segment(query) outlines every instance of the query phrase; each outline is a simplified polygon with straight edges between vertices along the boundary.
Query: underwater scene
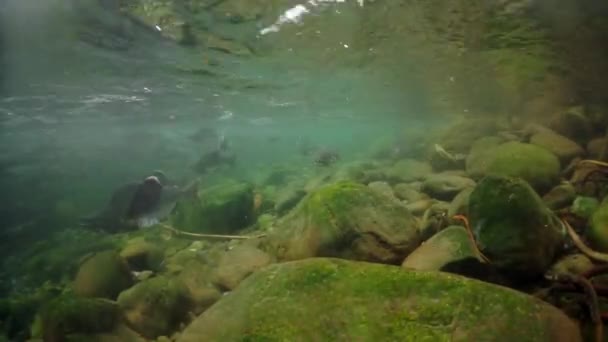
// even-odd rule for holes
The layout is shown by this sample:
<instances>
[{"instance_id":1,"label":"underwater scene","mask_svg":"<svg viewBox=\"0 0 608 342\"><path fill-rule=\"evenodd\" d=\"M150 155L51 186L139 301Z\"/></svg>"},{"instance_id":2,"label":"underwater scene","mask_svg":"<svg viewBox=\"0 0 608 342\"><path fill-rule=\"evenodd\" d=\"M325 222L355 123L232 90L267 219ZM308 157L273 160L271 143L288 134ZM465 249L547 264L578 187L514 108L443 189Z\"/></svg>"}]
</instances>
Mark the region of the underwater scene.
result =
<instances>
[{"instance_id":1,"label":"underwater scene","mask_svg":"<svg viewBox=\"0 0 608 342\"><path fill-rule=\"evenodd\" d=\"M11 341L212 341L482 341L608 341L608 11L608 2L599 0L0 0L0 342Z\"/></svg>"}]
</instances>

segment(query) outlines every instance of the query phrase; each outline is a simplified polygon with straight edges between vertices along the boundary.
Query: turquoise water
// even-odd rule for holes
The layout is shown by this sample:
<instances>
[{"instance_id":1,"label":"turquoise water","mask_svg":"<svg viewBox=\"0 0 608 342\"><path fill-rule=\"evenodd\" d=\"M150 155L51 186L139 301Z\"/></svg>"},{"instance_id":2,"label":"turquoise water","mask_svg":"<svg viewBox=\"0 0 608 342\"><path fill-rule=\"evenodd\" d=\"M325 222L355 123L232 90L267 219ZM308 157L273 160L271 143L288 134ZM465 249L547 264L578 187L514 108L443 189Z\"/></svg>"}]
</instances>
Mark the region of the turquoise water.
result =
<instances>
[{"instance_id":1,"label":"turquoise water","mask_svg":"<svg viewBox=\"0 0 608 342\"><path fill-rule=\"evenodd\" d=\"M528 293L551 286L543 276L556 269L560 258L579 254L558 218L577 211L573 203L595 203L588 211L599 218L580 217L570 222L586 243L602 252L608 251L608 234L603 228L604 165L600 149L607 144L604 127L608 124L606 5L597 1L463 1L369 0L361 1L147 0L5 0L0 5L0 296L0 339L57 341L70 337L133 341L165 337L182 342L242 333L242 339L292 340L298 332L315 340L347 340L362 333L362 340L402 340L403 333L440 340L448 327L434 321L456 322L460 298L476 310L462 319L488 323L487 317L509 317L503 336L518 336L511 325L537 316ZM177 190L167 215L146 229L132 225L131 209L144 201L135 191L122 198L119 191L133 181L138 192L156 169L170 178L161 191ZM266 304L265 296L296 304L271 322L296 327L292 330L269 329L247 305L230 307L233 297ZM352 317L339 310L310 308L306 296L317 298L318 283L328 287L329 303L344 303ZM110 305L97 299L108 298L121 314L110 327L99 327L95 314L109 317L103 308L83 309L85 304ZM544 312L577 328L564 312L587 329L591 320L584 309L576 315L547 306ZM295 312L318 321L328 328L308 330L290 316ZM84 218L96 213L113 227L83 227ZM276 275L258 271L272 263L284 288L267 292ZM498 298L496 307L475 302L477 293ZM530 319L539 335L552 336L552 329ZM428 270L423 280L397 266ZM238 327L223 333L212 316ZM254 318L234 323L222 310ZM584 259L576 273L605 261ZM446 271L485 281L451 278L438 271ZM93 313L77 323L67 317L87 311ZM111 212L110 198L122 199L123 207ZM582 172L591 164L599 171L596 179ZM485 340L487 331L471 332L471 340ZM255 275L242 293L237 285L251 274ZM208 158L206 172L194 169L200 159ZM511 293L487 283L496 283L519 290ZM593 191L580 185L581 179L593 184ZM384 264L379 269L356 261ZM315 260L331 256L349 261ZM186 234L221 234L211 238ZM422 291L415 281L431 284ZM377 275L368 285L365 274Z\"/></svg>"}]
</instances>

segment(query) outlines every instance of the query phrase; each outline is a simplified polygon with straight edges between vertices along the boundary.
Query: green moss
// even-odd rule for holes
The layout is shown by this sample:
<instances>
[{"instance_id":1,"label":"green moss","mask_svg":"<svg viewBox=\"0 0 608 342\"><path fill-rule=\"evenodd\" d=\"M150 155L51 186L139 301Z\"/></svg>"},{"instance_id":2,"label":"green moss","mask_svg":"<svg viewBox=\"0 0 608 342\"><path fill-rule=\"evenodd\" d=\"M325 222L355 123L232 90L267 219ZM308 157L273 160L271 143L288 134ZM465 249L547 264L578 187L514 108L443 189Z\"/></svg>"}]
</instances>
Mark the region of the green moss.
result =
<instances>
[{"instance_id":1,"label":"green moss","mask_svg":"<svg viewBox=\"0 0 608 342\"><path fill-rule=\"evenodd\" d=\"M548 190L559 180L560 164L559 159L554 155L548 151L540 147L534 145L517 142L509 142L481 152L475 157L475 161L467 164L467 171L475 177L492 174L505 176L518 177L528 182L536 190L542 192Z\"/></svg>"},{"instance_id":2,"label":"green moss","mask_svg":"<svg viewBox=\"0 0 608 342\"><path fill-rule=\"evenodd\" d=\"M563 232L554 215L543 203L541 199L526 182L518 178L498 176L487 176L477 186L471 195L469 203L469 211L471 224L476 234L481 249L495 265L517 273L521 276L530 275L536 275L545 271L552 261L561 244L563 237Z\"/></svg>"},{"instance_id":3,"label":"green moss","mask_svg":"<svg viewBox=\"0 0 608 342\"><path fill-rule=\"evenodd\" d=\"M186 319L188 313L192 307L192 303L188 295L188 290L181 281L164 277L155 277L142 282L127 290L121 293L117 300L131 326L140 333L150 338L155 338L162 335L169 335L174 332L181 323Z\"/></svg>"},{"instance_id":4,"label":"green moss","mask_svg":"<svg viewBox=\"0 0 608 342\"><path fill-rule=\"evenodd\" d=\"M120 319L118 306L114 303L106 300L81 298L68 294L64 294L48 303L40 312L43 338L47 341L79 340L83 335L79 334L90 334L111 331Z\"/></svg>"},{"instance_id":5,"label":"green moss","mask_svg":"<svg viewBox=\"0 0 608 342\"><path fill-rule=\"evenodd\" d=\"M608 197L602 201L599 207L594 212L591 217L590 222L590 228L585 232L590 242L594 247L600 251L604 252L608 252Z\"/></svg>"},{"instance_id":6,"label":"green moss","mask_svg":"<svg viewBox=\"0 0 608 342\"><path fill-rule=\"evenodd\" d=\"M253 210L254 193L252 185L245 183L231 182L227 182L205 189L199 190L198 201L182 201L176 208L171 218L172 223L180 229L197 232L214 233L232 233L246 227L255 222L255 216Z\"/></svg>"},{"instance_id":7,"label":"green moss","mask_svg":"<svg viewBox=\"0 0 608 342\"><path fill-rule=\"evenodd\" d=\"M512 340L551 341L553 329L559 329L564 336L578 336L577 327L556 309L532 297L504 288L473 280L438 272L405 271L397 267L332 259L314 259L273 265L256 273L246 280L229 296L223 298L189 326L182 334L182 340L270 341L311 341L322 340L341 341L364 340L434 341L469 340L495 340L498 335ZM320 279L315 275L310 282L310 274L323 275Z\"/></svg>"}]
</instances>

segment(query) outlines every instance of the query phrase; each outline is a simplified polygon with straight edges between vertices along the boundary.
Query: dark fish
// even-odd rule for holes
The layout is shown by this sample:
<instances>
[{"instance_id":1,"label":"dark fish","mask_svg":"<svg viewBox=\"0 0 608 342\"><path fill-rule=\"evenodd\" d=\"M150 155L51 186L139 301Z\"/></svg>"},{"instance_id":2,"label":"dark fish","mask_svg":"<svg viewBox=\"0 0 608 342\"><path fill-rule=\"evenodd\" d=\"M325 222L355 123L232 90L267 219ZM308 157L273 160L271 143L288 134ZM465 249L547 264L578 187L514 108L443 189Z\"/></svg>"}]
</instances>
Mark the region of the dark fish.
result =
<instances>
[{"instance_id":1,"label":"dark fish","mask_svg":"<svg viewBox=\"0 0 608 342\"><path fill-rule=\"evenodd\" d=\"M144 181L127 183L114 191L108 204L102 210L95 214L81 219L81 227L113 232L141 228L153 225L168 217L178 200L192 194L196 188L196 182L182 189L174 185L170 185L162 172L155 172L153 176L147 177Z\"/></svg>"},{"instance_id":2,"label":"dark fish","mask_svg":"<svg viewBox=\"0 0 608 342\"><path fill-rule=\"evenodd\" d=\"M163 186L158 178L154 176L151 176L147 178L138 186L132 199L126 216L127 219L135 219L154 210L158 206L160 199Z\"/></svg>"},{"instance_id":3,"label":"dark fish","mask_svg":"<svg viewBox=\"0 0 608 342\"><path fill-rule=\"evenodd\" d=\"M340 158L339 154L337 152L329 150L320 150L316 155L314 160L314 164L318 166L322 166L324 167L329 166L333 164L339 160Z\"/></svg>"}]
</instances>

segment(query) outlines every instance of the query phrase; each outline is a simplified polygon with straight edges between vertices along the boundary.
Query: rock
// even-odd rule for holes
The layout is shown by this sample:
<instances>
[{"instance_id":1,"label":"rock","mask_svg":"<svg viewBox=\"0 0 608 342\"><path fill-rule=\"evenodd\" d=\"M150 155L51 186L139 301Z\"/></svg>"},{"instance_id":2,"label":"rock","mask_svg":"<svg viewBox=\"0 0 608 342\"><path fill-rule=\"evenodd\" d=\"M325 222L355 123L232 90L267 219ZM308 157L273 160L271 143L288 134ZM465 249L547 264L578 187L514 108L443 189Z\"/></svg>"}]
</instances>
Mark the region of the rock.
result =
<instances>
[{"instance_id":1,"label":"rock","mask_svg":"<svg viewBox=\"0 0 608 342\"><path fill-rule=\"evenodd\" d=\"M417 216L421 215L435 203L434 199L430 199L425 199L416 201L411 203L407 203L405 206L409 212L413 215Z\"/></svg>"},{"instance_id":2,"label":"rock","mask_svg":"<svg viewBox=\"0 0 608 342\"><path fill-rule=\"evenodd\" d=\"M398 199L402 200L408 203L412 203L421 200L429 199L428 195L425 194L417 190L408 184L402 183L398 183L400 184L395 185L393 191L395 195Z\"/></svg>"},{"instance_id":3,"label":"rock","mask_svg":"<svg viewBox=\"0 0 608 342\"><path fill-rule=\"evenodd\" d=\"M558 157L562 165L567 165L569 161L576 157L584 156L585 150L575 142L563 136L551 131L535 133L530 139L530 143L546 149Z\"/></svg>"},{"instance_id":4,"label":"rock","mask_svg":"<svg viewBox=\"0 0 608 342\"><path fill-rule=\"evenodd\" d=\"M184 262L184 267L177 277L177 280L182 282L187 289L189 293L188 297L191 299L193 305L192 310L194 314L199 314L215 303L221 297L221 293L212 283L212 270L207 263L201 260L191 259Z\"/></svg>"},{"instance_id":5,"label":"rock","mask_svg":"<svg viewBox=\"0 0 608 342\"><path fill-rule=\"evenodd\" d=\"M590 224L586 231L586 235L590 243L597 251L602 252L608 252L608 198L605 198L595 212L592 214Z\"/></svg>"},{"instance_id":6,"label":"rock","mask_svg":"<svg viewBox=\"0 0 608 342\"><path fill-rule=\"evenodd\" d=\"M200 190L197 195L199 201L181 201L176 207L171 219L173 224L181 229L194 232L198 232L224 234L230 234L240 230L255 222L254 207L254 197L253 188L250 184L235 182L228 182L219 184L207 189Z\"/></svg>"},{"instance_id":7,"label":"rock","mask_svg":"<svg viewBox=\"0 0 608 342\"><path fill-rule=\"evenodd\" d=\"M468 175L477 179L482 177L485 173L487 165L487 160L492 156L490 151L499 146L505 142L503 138L495 136L489 136L487 137L482 137L474 142L466 159L466 171Z\"/></svg>"},{"instance_id":8,"label":"rock","mask_svg":"<svg viewBox=\"0 0 608 342\"><path fill-rule=\"evenodd\" d=\"M160 270L162 262L164 261L164 253L162 249L151 243L146 241L142 238L138 238L133 241L129 241L120 253L121 258L125 260L129 266L131 270L138 271L150 270L156 272Z\"/></svg>"},{"instance_id":9,"label":"rock","mask_svg":"<svg viewBox=\"0 0 608 342\"><path fill-rule=\"evenodd\" d=\"M398 263L420 243L419 234L415 219L401 204L387 199L364 185L350 182L340 182L321 188L305 197L299 205L279 222L268 238L269 249L281 260L294 260L317 256L340 256L346 258L391 263Z\"/></svg>"},{"instance_id":10,"label":"rock","mask_svg":"<svg viewBox=\"0 0 608 342\"><path fill-rule=\"evenodd\" d=\"M139 271L134 272L135 280L138 282L140 282L148 279L154 276L154 272L153 272L149 270L144 270L146 271Z\"/></svg>"},{"instance_id":11,"label":"rock","mask_svg":"<svg viewBox=\"0 0 608 342\"><path fill-rule=\"evenodd\" d=\"M598 208L600 204L596 198L592 197L577 196L573 202L570 211L574 214L585 219L589 219Z\"/></svg>"},{"instance_id":12,"label":"rock","mask_svg":"<svg viewBox=\"0 0 608 342\"><path fill-rule=\"evenodd\" d=\"M467 187L457 194L451 202L447 212L448 218L451 218L456 215L463 215L468 218L468 212L469 200L470 196L474 189L474 187Z\"/></svg>"},{"instance_id":13,"label":"rock","mask_svg":"<svg viewBox=\"0 0 608 342\"><path fill-rule=\"evenodd\" d=\"M593 132L591 120L585 116L583 106L570 107L569 109L554 116L553 120L549 123L549 127L560 134L579 143L585 141Z\"/></svg>"},{"instance_id":14,"label":"rock","mask_svg":"<svg viewBox=\"0 0 608 342\"><path fill-rule=\"evenodd\" d=\"M271 256L255 247L247 245L239 245L225 253L220 260L219 264L215 273L215 281L217 285L226 290L234 290L241 281L254 272L272 263Z\"/></svg>"},{"instance_id":15,"label":"rock","mask_svg":"<svg viewBox=\"0 0 608 342\"><path fill-rule=\"evenodd\" d=\"M54 299L42 308L40 312L40 319L43 341L73 341L80 340L84 341L92 339L85 337L88 335L112 331L120 322L120 311L117 305L109 300L88 298L82 298L67 294L64 294Z\"/></svg>"},{"instance_id":16,"label":"rock","mask_svg":"<svg viewBox=\"0 0 608 342\"><path fill-rule=\"evenodd\" d=\"M314 341L497 341L583 341L578 326L558 309L534 297L506 288L442 272L408 271L398 267L334 259L314 258L306 260L272 265L246 279L238 288L192 322L178 338L177 342L206 341L295 341L299 340Z\"/></svg>"},{"instance_id":17,"label":"rock","mask_svg":"<svg viewBox=\"0 0 608 342\"><path fill-rule=\"evenodd\" d=\"M289 189L282 192L278 195L275 206L275 210L277 214L282 215L297 205L302 198L306 195L306 191L302 189Z\"/></svg>"},{"instance_id":18,"label":"rock","mask_svg":"<svg viewBox=\"0 0 608 342\"><path fill-rule=\"evenodd\" d=\"M441 231L433 236L410 254L406 258L402 263L402 267L420 270L439 270L448 263L469 257L476 257L476 252L465 228L458 226L451 226Z\"/></svg>"},{"instance_id":19,"label":"rock","mask_svg":"<svg viewBox=\"0 0 608 342\"><path fill-rule=\"evenodd\" d=\"M564 257L560 259L553 265L549 271L549 273L557 275L565 275L570 274L581 275L591 270L594 266L593 262L589 258L583 254L571 254Z\"/></svg>"},{"instance_id":20,"label":"rock","mask_svg":"<svg viewBox=\"0 0 608 342\"><path fill-rule=\"evenodd\" d=\"M131 327L144 336L148 338L155 338L162 335L169 335L175 331L179 326L179 324L185 321L188 313L192 307L192 303L187 290L183 284L177 280L168 278L164 276L160 276L146 280L123 292L119 296L117 301Z\"/></svg>"},{"instance_id":21,"label":"rock","mask_svg":"<svg viewBox=\"0 0 608 342\"><path fill-rule=\"evenodd\" d=\"M516 178L500 176L488 176L479 183L471 195L469 202L469 215L470 223L473 228L480 249L492 262L499 269L522 278L537 276L543 273L552 263L555 256L563 244L565 234L559 220L543 203L541 199L525 181Z\"/></svg>"},{"instance_id":22,"label":"rock","mask_svg":"<svg viewBox=\"0 0 608 342\"><path fill-rule=\"evenodd\" d=\"M479 179L486 175L498 175L516 177L522 178L526 181L536 190L540 192L545 192L559 181L560 163L557 157L545 149L534 145L516 142L507 142L496 147L487 149L478 155L471 158L471 163L467 165L467 171L473 179Z\"/></svg>"},{"instance_id":23,"label":"rock","mask_svg":"<svg viewBox=\"0 0 608 342\"><path fill-rule=\"evenodd\" d=\"M587 147L587 153L591 159L600 159L600 156L605 146L608 146L608 138L603 137L601 138L595 138L588 142ZM608 150L607 148L606 154L607 155L603 157L608 157Z\"/></svg>"},{"instance_id":24,"label":"rock","mask_svg":"<svg viewBox=\"0 0 608 342\"><path fill-rule=\"evenodd\" d=\"M552 210L556 210L561 209L567 207L571 205L576 196L576 192L574 187L571 183L567 182L561 182L563 183L555 187L543 196L543 200L546 205Z\"/></svg>"},{"instance_id":25,"label":"rock","mask_svg":"<svg viewBox=\"0 0 608 342\"><path fill-rule=\"evenodd\" d=\"M398 201L398 199L396 198L392 188L391 187L387 182L382 182L376 181L378 182L372 182L368 184L368 187L379 194L390 200L394 201Z\"/></svg>"},{"instance_id":26,"label":"rock","mask_svg":"<svg viewBox=\"0 0 608 342\"><path fill-rule=\"evenodd\" d=\"M440 174L433 174L426 178L423 184L423 191L433 198L444 200L452 200L458 193L467 188L475 186L475 182L468 178L459 176Z\"/></svg>"},{"instance_id":27,"label":"rock","mask_svg":"<svg viewBox=\"0 0 608 342\"><path fill-rule=\"evenodd\" d=\"M489 119L469 118L457 122L449 127L441 136L438 141L438 144L451 153L457 154L460 153L465 154L469 152L474 142L480 138L493 135L498 131L499 126L496 119Z\"/></svg>"},{"instance_id":28,"label":"rock","mask_svg":"<svg viewBox=\"0 0 608 342\"><path fill-rule=\"evenodd\" d=\"M386 173L389 180L394 183L406 183L421 180L429 174L432 173L432 168L430 164L412 159L405 159L399 161L392 166Z\"/></svg>"},{"instance_id":29,"label":"rock","mask_svg":"<svg viewBox=\"0 0 608 342\"><path fill-rule=\"evenodd\" d=\"M75 293L81 296L88 297L98 297L102 298L115 299L119 293L133 284L132 276L124 260L114 251L104 251L96 254L84 261L80 267L73 283L73 288Z\"/></svg>"}]
</instances>

